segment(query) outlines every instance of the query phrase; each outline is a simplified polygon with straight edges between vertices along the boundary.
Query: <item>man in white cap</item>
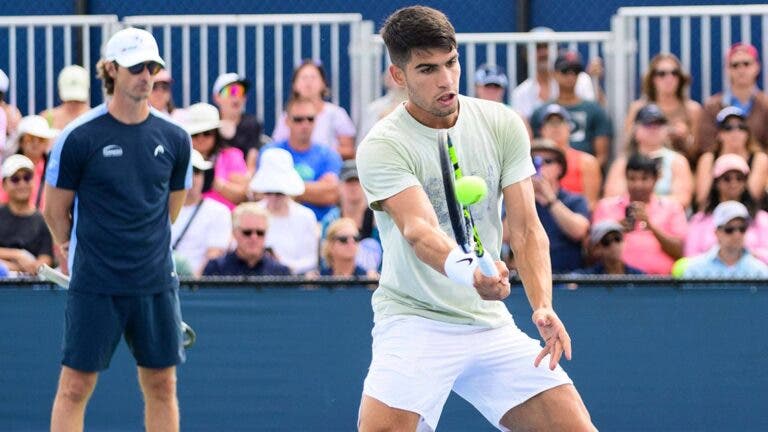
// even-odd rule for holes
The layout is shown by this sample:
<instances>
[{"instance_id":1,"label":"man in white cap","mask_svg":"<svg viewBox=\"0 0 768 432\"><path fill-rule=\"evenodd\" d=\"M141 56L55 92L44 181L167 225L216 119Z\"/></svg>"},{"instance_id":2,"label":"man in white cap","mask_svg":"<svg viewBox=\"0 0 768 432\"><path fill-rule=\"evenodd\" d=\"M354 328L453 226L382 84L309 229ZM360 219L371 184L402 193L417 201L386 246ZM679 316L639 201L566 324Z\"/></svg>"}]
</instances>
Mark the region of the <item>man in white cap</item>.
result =
<instances>
[{"instance_id":1,"label":"man in white cap","mask_svg":"<svg viewBox=\"0 0 768 432\"><path fill-rule=\"evenodd\" d=\"M58 77L58 91L60 99L62 103L55 107L45 110L39 114L46 119L51 127L55 129L62 129L73 120L86 112L90 109L90 80L87 71L82 67L78 65L71 65L62 69Z\"/></svg>"},{"instance_id":2,"label":"man in white cap","mask_svg":"<svg viewBox=\"0 0 768 432\"><path fill-rule=\"evenodd\" d=\"M622 275L626 274L633 275L641 275L646 273L625 263L622 258L624 247L624 229L621 224L613 220L607 219L596 223L591 227L589 235L589 252L596 262L590 267L577 270L573 273L594 275L615 274Z\"/></svg>"},{"instance_id":3,"label":"man in white cap","mask_svg":"<svg viewBox=\"0 0 768 432\"><path fill-rule=\"evenodd\" d=\"M38 266L52 263L52 240L42 216L30 202L34 165L32 161L25 156L17 154L9 157L2 163L2 186L8 197L8 204L0 207L0 261L10 270L25 274L36 274Z\"/></svg>"},{"instance_id":4,"label":"man in white cap","mask_svg":"<svg viewBox=\"0 0 768 432\"><path fill-rule=\"evenodd\" d=\"M231 213L228 207L210 198L204 198L202 192L205 172L213 168L213 163L205 160L198 151L193 150L191 159L193 170L193 178L192 187L188 192L184 206L172 227L171 244L177 259L184 259L191 268L194 276L200 276L207 262L224 254L229 244L231 229Z\"/></svg>"},{"instance_id":5,"label":"man in white cap","mask_svg":"<svg viewBox=\"0 0 768 432\"><path fill-rule=\"evenodd\" d=\"M247 101L247 92L251 83L244 77L232 72L219 75L213 84L213 100L219 109L221 117L221 125L220 130L222 145L232 146L242 151L251 176L255 171L257 155L262 145L261 138L262 128L255 115L244 113Z\"/></svg>"},{"instance_id":6,"label":"man in white cap","mask_svg":"<svg viewBox=\"0 0 768 432\"><path fill-rule=\"evenodd\" d=\"M726 201L719 204L713 211L713 221L716 227L716 233L718 244L705 253L689 259L683 274L683 278L705 278L709 277L722 278L768 278L768 266L750 253L744 246L744 237L750 222L750 216L748 210L742 203L735 201Z\"/></svg>"},{"instance_id":7,"label":"man in white cap","mask_svg":"<svg viewBox=\"0 0 768 432\"><path fill-rule=\"evenodd\" d=\"M106 44L105 55L96 66L108 98L107 102L91 110L66 127L54 144L46 174L46 204L44 215L56 242L64 251L71 277L66 313L61 374L52 413L51 430L82 430L86 405L95 387L99 372L107 368L119 340L124 336L137 362L139 383L144 396L146 429L169 431L180 428L176 390L176 366L184 361L178 283L170 248L171 224L179 214L192 181L190 136L184 129L149 107L148 100L155 76L164 66L155 39L148 31L128 27L114 34Z\"/></svg>"}]
</instances>

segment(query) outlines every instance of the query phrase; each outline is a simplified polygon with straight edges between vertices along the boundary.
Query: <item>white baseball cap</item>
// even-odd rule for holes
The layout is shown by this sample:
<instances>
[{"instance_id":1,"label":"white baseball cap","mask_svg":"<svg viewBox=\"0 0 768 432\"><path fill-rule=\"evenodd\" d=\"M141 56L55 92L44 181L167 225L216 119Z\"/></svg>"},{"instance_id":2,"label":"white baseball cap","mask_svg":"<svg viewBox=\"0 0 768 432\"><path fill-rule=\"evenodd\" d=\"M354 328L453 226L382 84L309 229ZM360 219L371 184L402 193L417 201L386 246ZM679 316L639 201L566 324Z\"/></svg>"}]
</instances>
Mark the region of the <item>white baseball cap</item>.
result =
<instances>
[{"instance_id":1,"label":"white baseball cap","mask_svg":"<svg viewBox=\"0 0 768 432\"><path fill-rule=\"evenodd\" d=\"M90 85L88 73L84 68L78 65L70 65L61 70L58 77L58 88L61 101L73 101L88 102L90 99Z\"/></svg>"},{"instance_id":2,"label":"white baseball cap","mask_svg":"<svg viewBox=\"0 0 768 432\"><path fill-rule=\"evenodd\" d=\"M143 62L154 61L165 67L165 63L159 54L158 44L152 34L144 30L132 27L129 27L119 31L112 36L107 43L105 51L105 59L109 61L114 61L123 67L129 67Z\"/></svg>"},{"instance_id":3,"label":"white baseball cap","mask_svg":"<svg viewBox=\"0 0 768 432\"><path fill-rule=\"evenodd\" d=\"M22 118L19 123L17 129L17 135L20 136L26 134L46 139L51 139L58 135L59 130L51 128L44 117L37 115L30 115Z\"/></svg>"},{"instance_id":4,"label":"white baseball cap","mask_svg":"<svg viewBox=\"0 0 768 432\"><path fill-rule=\"evenodd\" d=\"M218 129L220 126L220 115L218 109L214 106L207 103L200 102L192 105L186 109L181 121L188 134L193 135L210 130Z\"/></svg>"},{"instance_id":5,"label":"white baseball cap","mask_svg":"<svg viewBox=\"0 0 768 432\"><path fill-rule=\"evenodd\" d=\"M5 72L1 69L0 70L0 92L7 93L9 86L10 83L9 78Z\"/></svg>"},{"instance_id":6,"label":"white baseball cap","mask_svg":"<svg viewBox=\"0 0 768 432\"><path fill-rule=\"evenodd\" d=\"M263 151L260 156L260 165L249 185L250 190L261 193L281 193L290 196L297 196L303 194L305 190L304 182L295 169L292 155L286 150L279 148L270 148Z\"/></svg>"},{"instance_id":7,"label":"white baseball cap","mask_svg":"<svg viewBox=\"0 0 768 432\"><path fill-rule=\"evenodd\" d=\"M232 72L230 73L225 73L218 76L213 85L213 94L218 94L222 89L228 85L235 83L239 83L243 85L247 90L250 86L250 82L245 78L236 73Z\"/></svg>"},{"instance_id":8,"label":"white baseball cap","mask_svg":"<svg viewBox=\"0 0 768 432\"><path fill-rule=\"evenodd\" d=\"M740 202L731 200L720 203L713 211L713 221L716 227L722 227L732 220L737 218L741 218L747 221L750 221L750 216L746 207Z\"/></svg>"},{"instance_id":9,"label":"white baseball cap","mask_svg":"<svg viewBox=\"0 0 768 432\"><path fill-rule=\"evenodd\" d=\"M34 172L34 163L27 157L23 155L19 154L15 154L10 156L3 162L1 170L3 179L12 176L17 172L22 169L27 169Z\"/></svg>"}]
</instances>

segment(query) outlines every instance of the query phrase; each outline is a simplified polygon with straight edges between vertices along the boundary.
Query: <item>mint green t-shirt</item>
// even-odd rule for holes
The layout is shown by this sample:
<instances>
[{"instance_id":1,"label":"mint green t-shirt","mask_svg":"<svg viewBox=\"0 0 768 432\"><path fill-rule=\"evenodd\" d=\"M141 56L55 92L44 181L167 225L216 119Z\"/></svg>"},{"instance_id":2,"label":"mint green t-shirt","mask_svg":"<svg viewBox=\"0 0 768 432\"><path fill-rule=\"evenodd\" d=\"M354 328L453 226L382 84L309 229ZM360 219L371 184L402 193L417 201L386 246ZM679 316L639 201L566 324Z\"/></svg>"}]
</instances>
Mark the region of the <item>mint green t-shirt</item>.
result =
<instances>
[{"instance_id":1,"label":"mint green t-shirt","mask_svg":"<svg viewBox=\"0 0 768 432\"><path fill-rule=\"evenodd\" d=\"M511 317L503 302L482 300L474 289L457 284L419 260L389 215L381 209L380 202L412 186L422 186L434 208L442 230L452 236L440 169L436 130L418 123L401 104L397 109L376 124L359 146L357 153L357 164L360 180L376 219L384 252L380 283L372 298L375 322L393 315L416 315L445 322L495 327L510 323ZM506 106L498 103L460 96L459 101L460 110L457 122L448 132L454 145L463 174L478 176L486 181L488 192L486 198L471 206L472 215L488 253L497 259L500 253L502 225L500 211L502 188L532 176L535 171L530 155L530 143L527 131L520 117Z\"/></svg>"}]
</instances>

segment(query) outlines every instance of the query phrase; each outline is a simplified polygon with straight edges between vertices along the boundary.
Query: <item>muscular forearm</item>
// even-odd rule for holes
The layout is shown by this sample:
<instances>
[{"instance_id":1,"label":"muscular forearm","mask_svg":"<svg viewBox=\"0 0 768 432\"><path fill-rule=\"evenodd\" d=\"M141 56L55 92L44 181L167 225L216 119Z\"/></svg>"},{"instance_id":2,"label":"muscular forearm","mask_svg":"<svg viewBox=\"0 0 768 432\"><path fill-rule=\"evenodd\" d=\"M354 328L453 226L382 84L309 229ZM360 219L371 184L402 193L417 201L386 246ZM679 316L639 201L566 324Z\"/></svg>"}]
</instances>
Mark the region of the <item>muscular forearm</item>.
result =
<instances>
[{"instance_id":1,"label":"muscular forearm","mask_svg":"<svg viewBox=\"0 0 768 432\"><path fill-rule=\"evenodd\" d=\"M549 241L540 223L535 226L522 229L509 227L509 232L513 233L510 237L510 246L514 253L516 266L527 296L533 310L552 307L552 292L551 263L549 253Z\"/></svg>"},{"instance_id":2,"label":"muscular forearm","mask_svg":"<svg viewBox=\"0 0 768 432\"><path fill-rule=\"evenodd\" d=\"M431 226L425 221L415 221L410 226L404 227L403 234L405 238L412 247L416 255L420 260L439 272L445 273L444 267L447 256L457 245L450 237L435 227Z\"/></svg>"},{"instance_id":3,"label":"muscular forearm","mask_svg":"<svg viewBox=\"0 0 768 432\"><path fill-rule=\"evenodd\" d=\"M56 244L62 244L69 241L71 229L71 220L69 214L54 215L46 211L44 215L44 218Z\"/></svg>"}]
</instances>

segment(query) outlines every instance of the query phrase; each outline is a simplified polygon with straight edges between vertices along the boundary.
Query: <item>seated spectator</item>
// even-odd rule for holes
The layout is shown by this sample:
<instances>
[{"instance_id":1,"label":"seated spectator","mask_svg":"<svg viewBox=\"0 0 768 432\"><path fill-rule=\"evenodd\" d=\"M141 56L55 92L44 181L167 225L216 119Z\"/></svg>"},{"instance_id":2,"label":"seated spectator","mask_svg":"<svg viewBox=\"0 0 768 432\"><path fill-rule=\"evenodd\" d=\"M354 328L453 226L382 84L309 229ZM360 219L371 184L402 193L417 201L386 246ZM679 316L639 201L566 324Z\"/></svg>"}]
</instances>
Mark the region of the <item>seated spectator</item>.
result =
<instances>
[{"instance_id":1,"label":"seated spectator","mask_svg":"<svg viewBox=\"0 0 768 432\"><path fill-rule=\"evenodd\" d=\"M35 275L39 266L43 264L51 265L53 255L52 238L41 213L30 204L30 196L32 192L32 180L35 166L30 159L22 155L12 155L4 161L1 168L2 174L2 184L7 193L9 199L7 205L0 206L0 262L10 270L19 273Z\"/></svg>"},{"instance_id":2,"label":"seated spectator","mask_svg":"<svg viewBox=\"0 0 768 432\"><path fill-rule=\"evenodd\" d=\"M495 65L482 64L475 72L475 97L482 99L503 103L506 90L508 87L508 79L502 67Z\"/></svg>"},{"instance_id":3,"label":"seated spectator","mask_svg":"<svg viewBox=\"0 0 768 432\"><path fill-rule=\"evenodd\" d=\"M330 90L324 69L318 62L311 60L304 60L294 71L291 83L291 99L304 99L309 101L314 107L315 126L312 132L311 141L316 144L334 150L344 159L353 159L355 155L355 126L345 109L327 100L330 95ZM271 138L276 142L284 141L290 137L290 125L287 119L291 114L286 112L281 116L276 125Z\"/></svg>"},{"instance_id":4,"label":"seated spectator","mask_svg":"<svg viewBox=\"0 0 768 432\"><path fill-rule=\"evenodd\" d=\"M90 110L90 80L87 71L82 67L78 65L71 65L62 69L58 77L58 93L62 104L39 113L41 117L45 118L51 128L61 130L73 120Z\"/></svg>"},{"instance_id":5,"label":"seated spectator","mask_svg":"<svg viewBox=\"0 0 768 432\"><path fill-rule=\"evenodd\" d=\"M229 244L232 230L230 218L230 210L224 205L212 199L202 197L202 188L204 180L204 172L213 168L213 163L204 160L199 151L192 149L191 161L193 168L193 176L192 187L187 193L185 203L172 226L171 245L176 257L185 260L194 276L200 276L205 266L209 260L217 258L225 253Z\"/></svg>"},{"instance_id":6,"label":"seated spectator","mask_svg":"<svg viewBox=\"0 0 768 432\"><path fill-rule=\"evenodd\" d=\"M175 105L173 101L171 85L173 84L173 80L167 69L161 69L155 76L152 91L148 99L151 106L156 109L168 115L172 114L175 109Z\"/></svg>"},{"instance_id":7,"label":"seated spectator","mask_svg":"<svg viewBox=\"0 0 768 432\"><path fill-rule=\"evenodd\" d=\"M203 271L203 276L263 276L274 275L279 276L290 275L290 269L281 263L265 251L265 240L269 227L269 214L257 203L247 202L238 205L232 212L232 233L237 245L234 251L208 262Z\"/></svg>"},{"instance_id":8,"label":"seated spectator","mask_svg":"<svg viewBox=\"0 0 768 432\"><path fill-rule=\"evenodd\" d=\"M681 62L673 53L661 53L653 57L645 74L642 79L642 96L630 105L625 121L625 136L631 135L635 119L639 110L651 103L657 105L669 122L669 142L670 148L685 156L689 162L689 166L693 169L699 154L695 144L695 140L701 120L702 106L688 96L688 88L690 84L690 76L683 69Z\"/></svg>"},{"instance_id":9,"label":"seated spectator","mask_svg":"<svg viewBox=\"0 0 768 432\"><path fill-rule=\"evenodd\" d=\"M624 250L624 229L621 224L613 220L607 219L592 225L589 237L589 254L595 260L595 264L590 267L576 270L574 273L580 274L599 275L642 275L644 272L625 263L622 258Z\"/></svg>"},{"instance_id":10,"label":"seated spectator","mask_svg":"<svg viewBox=\"0 0 768 432\"><path fill-rule=\"evenodd\" d=\"M602 179L602 174L598 160L591 154L572 148L570 144L570 133L572 125L572 119L567 110L558 104L550 104L539 112L542 117L540 121L541 127L539 133L541 137L550 140L565 153L567 164L567 171L560 183L562 188L570 192L581 194L587 199L591 209L599 198Z\"/></svg>"},{"instance_id":11,"label":"seated spectator","mask_svg":"<svg viewBox=\"0 0 768 432\"><path fill-rule=\"evenodd\" d=\"M558 84L559 92L558 97L550 102L559 104L569 112L573 126L570 133L570 143L573 148L592 154L596 157L601 167L606 166L610 153L610 143L612 132L612 127L610 119L605 111L598 103L580 98L575 90L578 76L583 70L580 55L575 51L569 51L560 55L555 62L555 68L554 77ZM542 105L530 117L531 127L535 135L540 130L547 105Z\"/></svg>"},{"instance_id":12,"label":"seated spectator","mask_svg":"<svg viewBox=\"0 0 768 432\"><path fill-rule=\"evenodd\" d=\"M709 195L713 179L712 170L714 163L721 155L734 154L744 159L749 167L749 173L747 179L747 189L755 202L762 202L765 196L765 189L768 178L768 156L754 139L750 131L743 112L738 107L726 107L718 113L717 120L718 127L715 146L713 151L704 153L699 159L696 171L696 203L700 209L705 205Z\"/></svg>"},{"instance_id":13,"label":"seated spectator","mask_svg":"<svg viewBox=\"0 0 768 432\"><path fill-rule=\"evenodd\" d=\"M358 144L362 140L374 125L381 119L393 111L396 107L407 99L407 95L405 89L397 85L393 79L388 69L383 73L382 78L386 91L385 95L372 101L364 110L360 123L359 132L357 136Z\"/></svg>"},{"instance_id":14,"label":"seated spectator","mask_svg":"<svg viewBox=\"0 0 768 432\"><path fill-rule=\"evenodd\" d=\"M5 123L5 137L10 137L16 134L17 127L22 117L21 113L17 107L8 103L6 99L10 85L10 80L6 73L0 68L0 110L1 108L0 116L4 115Z\"/></svg>"},{"instance_id":15,"label":"seated spectator","mask_svg":"<svg viewBox=\"0 0 768 432\"><path fill-rule=\"evenodd\" d=\"M713 221L713 211L721 203L728 201L737 201L743 203L749 211L750 217L749 227L745 236L745 243L752 253L768 264L768 212L762 210L749 192L747 186L747 180L750 169L745 160L740 156L733 154L726 154L721 156L715 161L711 176L710 187L707 196L707 200L701 210L692 216L689 222L689 233L686 239L684 253L688 257L701 254L709 250L716 244L715 225Z\"/></svg>"},{"instance_id":16,"label":"seated spectator","mask_svg":"<svg viewBox=\"0 0 768 432\"><path fill-rule=\"evenodd\" d=\"M212 105L205 103L198 103L190 106L183 117L183 125L192 138L192 145L206 160L214 163L214 169L206 172L203 188L203 197L213 199L225 205L231 210L239 203L245 200L248 181L248 171L240 149L228 146L220 137L218 132L220 125L218 110Z\"/></svg>"},{"instance_id":17,"label":"seated spectator","mask_svg":"<svg viewBox=\"0 0 768 432\"><path fill-rule=\"evenodd\" d=\"M649 274L669 275L674 261L683 256L683 240L686 236L687 224L685 211L678 201L670 198L659 196L654 193L655 185L659 178L659 169L657 161L639 153L635 153L628 158L626 165L626 177L627 193L620 196L608 197L599 201L593 213L593 224L607 219L620 221L625 229L625 247L622 259L627 264Z\"/></svg>"},{"instance_id":18,"label":"seated spectator","mask_svg":"<svg viewBox=\"0 0 768 432\"><path fill-rule=\"evenodd\" d=\"M248 169L248 177L252 176L255 171L258 152L262 145L262 127L256 115L244 113L247 101L247 94L250 84L246 78L234 73L225 73L218 76L213 86L213 101L218 106L221 116L220 140L223 146L239 149L242 153Z\"/></svg>"},{"instance_id":19,"label":"seated spectator","mask_svg":"<svg viewBox=\"0 0 768 432\"><path fill-rule=\"evenodd\" d=\"M725 90L710 97L704 104L701 124L696 142L697 149L701 152L711 152L715 148L717 133L717 115L724 107L735 106L741 109L746 115L746 121L752 134L764 150L768 147L768 122L764 119L768 118L768 96L758 88L758 80L761 70L758 51L754 46L747 43L740 42L732 45L726 54L724 64L725 68L724 73L728 78L729 84Z\"/></svg>"},{"instance_id":20,"label":"seated spectator","mask_svg":"<svg viewBox=\"0 0 768 432\"><path fill-rule=\"evenodd\" d=\"M267 210L270 217L270 229L266 239L266 244L280 261L289 267L294 274L303 274L318 268L319 229L314 213L308 208L294 201L293 197L301 195L306 186L294 168L294 163L289 151L277 148L266 148L260 157L260 167L249 186L252 191L264 197L258 204Z\"/></svg>"},{"instance_id":21,"label":"seated spectator","mask_svg":"<svg viewBox=\"0 0 768 432\"><path fill-rule=\"evenodd\" d=\"M532 178L538 216L549 238L550 246L550 255L553 273L567 273L584 265L582 257L582 243L589 231L589 207L587 201L583 196L565 191L560 186L560 182L567 169L566 154L549 140L539 139L532 144L531 153L539 171Z\"/></svg>"},{"instance_id":22,"label":"seated spectator","mask_svg":"<svg viewBox=\"0 0 768 432\"><path fill-rule=\"evenodd\" d=\"M358 245L360 240L359 235L355 221L349 218L341 218L330 224L322 244L321 253L323 260L319 273L322 276L345 276L349 277L354 276L374 278L378 277L378 272L375 270L368 270L356 264L356 256L358 252Z\"/></svg>"},{"instance_id":23,"label":"seated spectator","mask_svg":"<svg viewBox=\"0 0 768 432\"><path fill-rule=\"evenodd\" d=\"M317 120L317 113L315 104L308 100L302 99L291 99L288 103L286 109L288 115L285 120L289 130L289 135L287 139L270 144L265 148L279 148L288 151L292 156L296 170L304 181L305 190L300 196L296 197L296 201L312 209L315 214L317 220L321 220L338 203L339 195L339 175L342 163L341 159L335 151L312 141L313 129Z\"/></svg>"},{"instance_id":24,"label":"seated spectator","mask_svg":"<svg viewBox=\"0 0 768 432\"><path fill-rule=\"evenodd\" d=\"M42 116L32 115L23 118L19 124L18 129L18 133L15 139L16 145L16 152L25 156L33 162L34 166L34 176L31 185L30 204L42 211L44 207L43 183L48 154L51 144L51 140L58 134L57 130L51 129L46 121ZM8 202L8 196L4 191L0 191L0 202Z\"/></svg>"},{"instance_id":25,"label":"seated spectator","mask_svg":"<svg viewBox=\"0 0 768 432\"><path fill-rule=\"evenodd\" d=\"M668 196L676 200L686 209L692 201L693 189L693 177L687 159L682 155L668 148L669 140L669 129L667 120L662 111L655 104L649 104L638 111L635 121L635 125L630 136L627 154L639 153L648 157L660 160L660 174L654 190L656 195L664 197ZM610 197L622 195L627 192L626 173L627 156L619 156L612 164L606 177L604 192L604 197Z\"/></svg>"},{"instance_id":26,"label":"seated spectator","mask_svg":"<svg viewBox=\"0 0 768 432\"><path fill-rule=\"evenodd\" d=\"M717 240L717 245L712 247L709 251L689 259L683 274L683 278L768 278L768 265L753 256L744 244L745 236L750 218L747 208L742 204L736 201L727 201L720 204L714 209L713 218Z\"/></svg>"},{"instance_id":27,"label":"seated spectator","mask_svg":"<svg viewBox=\"0 0 768 432\"><path fill-rule=\"evenodd\" d=\"M321 222L321 237L325 239L328 227L331 223L343 217L352 219L356 224L360 238L359 246L356 258L356 264L367 270L377 270L381 267L382 251L378 229L375 223L373 212L368 206L364 192L360 184L355 160L346 160L343 164L340 175L339 197L340 196L339 206L334 208L325 215Z\"/></svg>"}]
</instances>

